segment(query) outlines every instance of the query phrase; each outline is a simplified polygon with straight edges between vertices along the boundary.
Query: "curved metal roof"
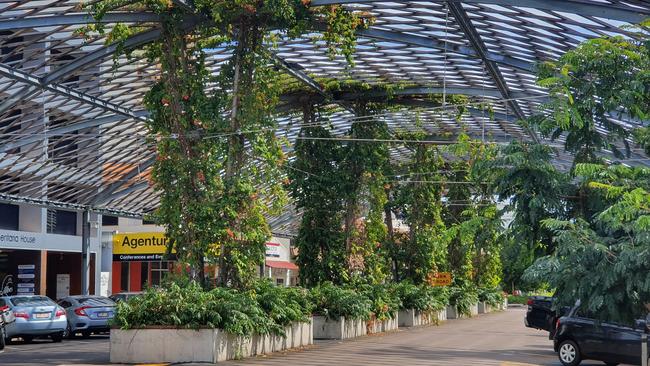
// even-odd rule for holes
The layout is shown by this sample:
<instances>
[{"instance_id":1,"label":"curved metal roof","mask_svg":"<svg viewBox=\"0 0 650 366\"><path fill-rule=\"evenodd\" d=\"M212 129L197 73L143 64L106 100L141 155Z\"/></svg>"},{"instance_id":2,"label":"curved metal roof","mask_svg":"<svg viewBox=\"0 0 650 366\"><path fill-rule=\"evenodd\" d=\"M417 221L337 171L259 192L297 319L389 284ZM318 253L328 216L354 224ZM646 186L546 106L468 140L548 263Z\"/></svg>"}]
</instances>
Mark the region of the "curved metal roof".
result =
<instances>
[{"instance_id":1,"label":"curved metal roof","mask_svg":"<svg viewBox=\"0 0 650 366\"><path fill-rule=\"evenodd\" d=\"M318 30L299 39L281 41L275 51L279 63L296 81L320 89L314 78L334 78L400 86L395 93L402 108L376 116L385 120L394 132L413 128L416 115L434 139L452 136L462 131L484 140L503 142L536 138L516 124L516 120L535 112L546 97L545 90L535 84L534 67L540 61L553 60L586 39L606 35L630 36L620 26L641 21L650 16L650 2L639 0L461 0L438 1L312 0L311 5L341 4L371 14L376 22L368 29L360 31L352 69L341 57L331 59L321 41L315 40ZM103 38L84 39L78 29L94 20L81 11L81 2L62 0L0 0L0 199L81 209L89 207L121 214L142 214L155 209L158 197L147 180L154 157L143 122L148 115L142 106L142 98L159 73L158 68L141 57L119 57L115 68L113 58L118 45L106 45ZM160 37L156 14L115 12L102 19L110 29L116 22L139 24L144 31L126 41L126 47L135 47ZM429 95L443 93L468 95L475 104L459 121L431 102ZM345 135L355 117L344 109L329 116L334 134ZM295 141L299 127L298 116L278 116L278 134ZM211 67L216 70L229 56L225 49L210 49L208 53ZM270 220L276 231L290 231L291 214ZM561 152L556 162L563 167L570 165L571 157ZM402 147L394 146L391 151L397 160L409 153ZM629 163L646 163L645 156L634 151ZM493 117L479 108L484 102L493 103ZM342 93L332 96L337 103L355 96ZM618 121L629 129L640 121ZM379 92L373 92L378 99L385 97ZM190 27L196 20L188 18L187 23Z\"/></svg>"}]
</instances>

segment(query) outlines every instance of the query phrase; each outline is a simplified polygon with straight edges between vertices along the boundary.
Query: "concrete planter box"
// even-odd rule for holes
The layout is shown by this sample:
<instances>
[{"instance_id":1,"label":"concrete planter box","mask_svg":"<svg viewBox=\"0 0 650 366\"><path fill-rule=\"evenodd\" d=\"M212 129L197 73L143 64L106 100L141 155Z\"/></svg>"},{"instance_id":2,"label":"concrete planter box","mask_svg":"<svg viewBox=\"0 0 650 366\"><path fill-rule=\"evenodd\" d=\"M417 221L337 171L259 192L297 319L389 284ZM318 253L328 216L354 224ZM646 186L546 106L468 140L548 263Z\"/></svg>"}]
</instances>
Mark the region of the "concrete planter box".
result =
<instances>
[{"instance_id":1,"label":"concrete planter box","mask_svg":"<svg viewBox=\"0 0 650 366\"><path fill-rule=\"evenodd\" d=\"M448 319L452 319L467 318L468 316L465 314L460 314L457 309L456 306L452 305L448 305L446 310L447 318ZM470 306L470 313L469 317L472 317L478 315L479 311L478 308L478 304L477 304Z\"/></svg>"},{"instance_id":2,"label":"concrete planter box","mask_svg":"<svg viewBox=\"0 0 650 366\"><path fill-rule=\"evenodd\" d=\"M312 323L295 323L285 328L286 337L271 335L254 335L250 337L237 336L219 329L157 329L153 328L126 330L111 329L110 336L110 362L134 364L139 363L178 363L201 362L213 363L259 355L313 344Z\"/></svg>"},{"instance_id":3,"label":"concrete planter box","mask_svg":"<svg viewBox=\"0 0 650 366\"><path fill-rule=\"evenodd\" d=\"M492 308L488 303L484 302L479 302L478 305L478 313L481 314L486 314L492 312Z\"/></svg>"},{"instance_id":4,"label":"concrete planter box","mask_svg":"<svg viewBox=\"0 0 650 366\"><path fill-rule=\"evenodd\" d=\"M366 321L362 320L351 320L341 317L337 320L328 319L323 316L313 316L313 339L339 339L337 340L354 338L367 335Z\"/></svg>"},{"instance_id":5,"label":"concrete planter box","mask_svg":"<svg viewBox=\"0 0 650 366\"><path fill-rule=\"evenodd\" d=\"M418 310L410 309L404 309L399 311L398 316L398 323L399 327L409 327L429 325L434 324L438 324L442 321L445 321L447 318L446 309L444 310L433 312L422 312Z\"/></svg>"},{"instance_id":6,"label":"concrete planter box","mask_svg":"<svg viewBox=\"0 0 650 366\"><path fill-rule=\"evenodd\" d=\"M371 320L366 323L367 329L367 334L373 334L385 332L394 331L398 329L398 314L393 314L393 318L391 318L381 321L375 319Z\"/></svg>"}]
</instances>

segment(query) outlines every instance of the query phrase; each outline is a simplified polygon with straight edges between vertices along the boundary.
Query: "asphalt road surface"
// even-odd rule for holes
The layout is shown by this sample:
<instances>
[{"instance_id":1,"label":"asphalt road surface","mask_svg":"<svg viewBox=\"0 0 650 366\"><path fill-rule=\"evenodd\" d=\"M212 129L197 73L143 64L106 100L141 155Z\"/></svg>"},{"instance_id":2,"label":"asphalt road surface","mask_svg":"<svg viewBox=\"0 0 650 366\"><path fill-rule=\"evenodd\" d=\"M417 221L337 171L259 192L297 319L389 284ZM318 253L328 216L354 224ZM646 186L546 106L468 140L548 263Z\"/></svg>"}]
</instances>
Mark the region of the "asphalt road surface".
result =
<instances>
[{"instance_id":1,"label":"asphalt road surface","mask_svg":"<svg viewBox=\"0 0 650 366\"><path fill-rule=\"evenodd\" d=\"M228 365L296 366L300 365L319 366L386 365L395 366L446 365L549 366L560 365L545 332L525 328L523 322L525 308L514 308L505 312L488 314L469 319L447 321L440 326L434 326L400 330L392 333L365 337L354 340L321 342L302 350L284 352L268 356L224 363ZM81 365L109 365L108 337L94 336L87 340L66 340L62 343L56 344L46 341L35 341L31 344L14 343L0 356L0 366ZM602 366L602 362L583 362L585 366Z\"/></svg>"}]
</instances>

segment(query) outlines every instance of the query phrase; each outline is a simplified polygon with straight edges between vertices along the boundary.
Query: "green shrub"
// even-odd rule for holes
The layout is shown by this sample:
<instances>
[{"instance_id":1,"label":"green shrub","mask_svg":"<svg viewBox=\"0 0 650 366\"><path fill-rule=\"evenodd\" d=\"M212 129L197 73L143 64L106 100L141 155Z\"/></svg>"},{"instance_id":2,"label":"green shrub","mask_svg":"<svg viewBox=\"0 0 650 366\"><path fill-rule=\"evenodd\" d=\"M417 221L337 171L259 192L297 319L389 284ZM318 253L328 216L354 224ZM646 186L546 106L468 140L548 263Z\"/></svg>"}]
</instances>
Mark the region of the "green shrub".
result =
<instances>
[{"instance_id":1,"label":"green shrub","mask_svg":"<svg viewBox=\"0 0 650 366\"><path fill-rule=\"evenodd\" d=\"M372 302L364 295L352 289L335 286L331 283L325 283L311 289L311 299L314 305L314 313L318 315L322 315L330 319L337 319L342 316L351 319L361 319L366 320L370 319L372 311Z\"/></svg>"},{"instance_id":2,"label":"green shrub","mask_svg":"<svg viewBox=\"0 0 650 366\"><path fill-rule=\"evenodd\" d=\"M478 293L478 297L479 301L484 302L493 307L497 307L503 303L504 296L502 291L498 289L479 288Z\"/></svg>"},{"instance_id":3,"label":"green shrub","mask_svg":"<svg viewBox=\"0 0 650 366\"><path fill-rule=\"evenodd\" d=\"M404 282L396 285L396 292L400 299L402 309L414 309L423 312L430 312L442 310L448 305L449 299L447 288L441 287L433 287L426 285L417 286L408 282Z\"/></svg>"},{"instance_id":4,"label":"green shrub","mask_svg":"<svg viewBox=\"0 0 650 366\"><path fill-rule=\"evenodd\" d=\"M472 286L465 286L461 287L455 286L449 287L449 301L450 305L456 306L457 310L459 314L467 315L471 315L471 307L478 303L478 296L477 289Z\"/></svg>"},{"instance_id":5,"label":"green shrub","mask_svg":"<svg viewBox=\"0 0 650 366\"><path fill-rule=\"evenodd\" d=\"M394 285L382 285L360 284L351 289L352 290L357 291L370 300L372 304L371 310L375 317L377 319L381 321L388 319L393 319L396 315L401 306L401 301Z\"/></svg>"},{"instance_id":6,"label":"green shrub","mask_svg":"<svg viewBox=\"0 0 650 366\"><path fill-rule=\"evenodd\" d=\"M519 304L526 305L528 300L528 296L518 295L520 296L514 295L508 295L507 299L509 304Z\"/></svg>"},{"instance_id":7,"label":"green shrub","mask_svg":"<svg viewBox=\"0 0 650 366\"><path fill-rule=\"evenodd\" d=\"M113 324L123 329L128 329L152 326L165 326L197 329L203 327L218 328L234 334L248 336L255 334L274 334L283 335L284 327L294 321L306 321L312 309L307 292L300 289L276 287L265 281L254 284L252 289L243 292L219 287L207 292L194 282L182 287L175 283L170 283L163 288L147 289L142 296L132 298L127 302L119 302Z\"/></svg>"}]
</instances>

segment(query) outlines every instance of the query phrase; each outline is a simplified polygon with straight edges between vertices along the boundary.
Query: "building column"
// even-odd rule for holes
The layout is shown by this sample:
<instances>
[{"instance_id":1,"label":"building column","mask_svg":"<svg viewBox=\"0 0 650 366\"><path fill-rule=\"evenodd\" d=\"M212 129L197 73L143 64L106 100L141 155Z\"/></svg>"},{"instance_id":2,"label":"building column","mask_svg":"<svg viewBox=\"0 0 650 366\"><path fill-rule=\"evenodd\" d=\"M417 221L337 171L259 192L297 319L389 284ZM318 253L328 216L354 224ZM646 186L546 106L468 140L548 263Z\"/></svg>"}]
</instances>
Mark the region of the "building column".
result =
<instances>
[{"instance_id":1,"label":"building column","mask_svg":"<svg viewBox=\"0 0 650 366\"><path fill-rule=\"evenodd\" d=\"M39 295L46 296L47 284L47 250L40 250L40 258L39 281Z\"/></svg>"},{"instance_id":2,"label":"building column","mask_svg":"<svg viewBox=\"0 0 650 366\"><path fill-rule=\"evenodd\" d=\"M90 210L85 210L82 214L82 253L81 276L81 295L89 295L90 269Z\"/></svg>"},{"instance_id":3,"label":"building column","mask_svg":"<svg viewBox=\"0 0 650 366\"><path fill-rule=\"evenodd\" d=\"M290 280L291 270L289 269L287 269L286 272L285 287L289 287L290 285Z\"/></svg>"},{"instance_id":4,"label":"building column","mask_svg":"<svg viewBox=\"0 0 650 366\"><path fill-rule=\"evenodd\" d=\"M269 266L268 269L269 267L268 274L269 278L272 279L272 267Z\"/></svg>"}]
</instances>

